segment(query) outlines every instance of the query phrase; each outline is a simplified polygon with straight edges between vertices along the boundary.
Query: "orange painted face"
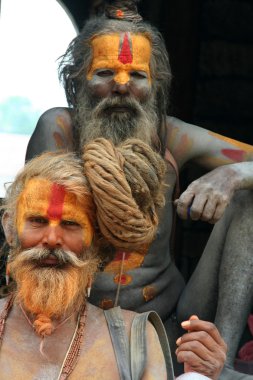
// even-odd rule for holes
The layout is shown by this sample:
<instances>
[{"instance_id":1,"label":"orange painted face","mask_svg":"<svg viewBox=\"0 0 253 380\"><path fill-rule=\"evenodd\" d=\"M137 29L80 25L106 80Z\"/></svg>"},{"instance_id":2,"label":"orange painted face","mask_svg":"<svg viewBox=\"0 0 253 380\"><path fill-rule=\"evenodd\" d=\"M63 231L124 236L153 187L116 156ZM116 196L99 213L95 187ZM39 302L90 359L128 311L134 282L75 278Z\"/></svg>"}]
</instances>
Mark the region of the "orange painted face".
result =
<instances>
[{"instance_id":1,"label":"orange painted face","mask_svg":"<svg viewBox=\"0 0 253 380\"><path fill-rule=\"evenodd\" d=\"M58 234L59 239L61 246L78 254L85 246L90 247L93 236L93 229L92 224L85 210L87 207L78 200L74 194L70 193L62 186L44 179L36 178L30 180L21 194L18 203L16 224L19 238L23 246L26 248L38 246L43 244L43 240L47 234L52 233L51 229L55 229L54 234Z\"/></svg>"},{"instance_id":2,"label":"orange painted face","mask_svg":"<svg viewBox=\"0 0 253 380\"><path fill-rule=\"evenodd\" d=\"M91 41L93 52L93 58L91 66L87 74L87 79L90 80L96 75L104 77L106 75L106 69L110 71L115 82L121 84L126 84L132 79L137 79L142 80L146 79L149 84L151 83L150 66L151 45L148 38L142 34L131 34L128 32L124 32L126 33L96 36Z\"/></svg>"}]
</instances>

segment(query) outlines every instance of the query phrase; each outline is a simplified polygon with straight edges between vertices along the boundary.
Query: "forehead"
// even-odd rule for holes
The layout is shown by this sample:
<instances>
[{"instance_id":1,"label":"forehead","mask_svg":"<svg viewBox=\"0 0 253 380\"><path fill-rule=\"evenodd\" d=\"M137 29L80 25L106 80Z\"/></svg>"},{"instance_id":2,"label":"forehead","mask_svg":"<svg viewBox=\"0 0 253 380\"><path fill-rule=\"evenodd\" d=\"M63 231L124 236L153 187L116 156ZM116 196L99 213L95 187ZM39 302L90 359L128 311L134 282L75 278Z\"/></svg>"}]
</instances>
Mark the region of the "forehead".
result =
<instances>
[{"instance_id":1,"label":"forehead","mask_svg":"<svg viewBox=\"0 0 253 380\"><path fill-rule=\"evenodd\" d=\"M49 181L45 179L35 178L37 179L31 179L26 185L19 198L18 205L18 212L19 216L25 217L31 215L38 215L47 217L50 219L58 220L69 215L73 211L78 207L78 208L82 207L80 206L75 195L68 192L63 186Z\"/></svg>"},{"instance_id":2,"label":"forehead","mask_svg":"<svg viewBox=\"0 0 253 380\"><path fill-rule=\"evenodd\" d=\"M98 65L101 67L106 67L108 64L108 60L118 64L119 66L136 65L149 65L151 52L151 46L150 41L146 35L142 34L132 34L128 32L112 34L98 36L94 37L91 41L91 45L93 50L93 65Z\"/></svg>"}]
</instances>

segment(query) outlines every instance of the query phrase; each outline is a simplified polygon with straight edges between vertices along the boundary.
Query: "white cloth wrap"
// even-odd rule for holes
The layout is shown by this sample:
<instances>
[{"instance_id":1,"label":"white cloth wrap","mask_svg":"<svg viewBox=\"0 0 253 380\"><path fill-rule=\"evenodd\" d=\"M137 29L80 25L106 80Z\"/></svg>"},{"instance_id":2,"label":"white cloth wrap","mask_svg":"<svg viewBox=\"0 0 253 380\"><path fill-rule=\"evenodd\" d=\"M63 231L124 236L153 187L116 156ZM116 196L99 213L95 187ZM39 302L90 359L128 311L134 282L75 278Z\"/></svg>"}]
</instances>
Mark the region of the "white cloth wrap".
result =
<instances>
[{"instance_id":1,"label":"white cloth wrap","mask_svg":"<svg viewBox=\"0 0 253 380\"><path fill-rule=\"evenodd\" d=\"M210 380L210 378L195 372L190 372L183 374L176 378L176 380Z\"/></svg>"}]
</instances>

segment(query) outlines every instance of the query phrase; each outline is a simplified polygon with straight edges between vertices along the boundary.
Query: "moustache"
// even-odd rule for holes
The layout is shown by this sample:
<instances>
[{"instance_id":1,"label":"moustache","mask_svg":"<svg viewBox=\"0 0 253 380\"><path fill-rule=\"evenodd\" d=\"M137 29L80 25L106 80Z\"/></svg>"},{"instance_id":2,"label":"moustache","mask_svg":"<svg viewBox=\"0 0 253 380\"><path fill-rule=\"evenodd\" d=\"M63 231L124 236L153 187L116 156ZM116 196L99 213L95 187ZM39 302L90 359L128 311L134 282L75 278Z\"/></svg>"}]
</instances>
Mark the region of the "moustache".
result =
<instances>
[{"instance_id":1,"label":"moustache","mask_svg":"<svg viewBox=\"0 0 253 380\"><path fill-rule=\"evenodd\" d=\"M44 248L30 248L22 251L16 256L15 260L26 262L24 261L36 263L39 265L41 261L50 258L50 256L54 256L58 261L57 266L69 264L74 267L78 268L82 268L87 265L88 262L84 260L78 258L75 253L61 249L57 249L51 250Z\"/></svg>"},{"instance_id":2,"label":"moustache","mask_svg":"<svg viewBox=\"0 0 253 380\"><path fill-rule=\"evenodd\" d=\"M94 109L94 115L97 116L101 116L101 114L106 113L110 113L114 111L119 110L123 113L125 112L127 113L131 113L137 116L141 114L143 111L141 104L131 97L124 97L116 96L109 98L105 98L99 101L99 102Z\"/></svg>"}]
</instances>

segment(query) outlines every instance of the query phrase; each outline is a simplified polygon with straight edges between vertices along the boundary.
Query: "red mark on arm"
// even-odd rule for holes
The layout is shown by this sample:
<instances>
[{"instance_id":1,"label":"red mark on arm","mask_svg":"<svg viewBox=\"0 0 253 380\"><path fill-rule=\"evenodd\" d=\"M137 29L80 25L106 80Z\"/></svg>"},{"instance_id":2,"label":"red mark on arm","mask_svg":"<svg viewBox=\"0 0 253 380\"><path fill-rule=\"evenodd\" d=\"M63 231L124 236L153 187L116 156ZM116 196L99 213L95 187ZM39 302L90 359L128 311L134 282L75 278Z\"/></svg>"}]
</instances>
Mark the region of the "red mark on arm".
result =
<instances>
[{"instance_id":1,"label":"red mark on arm","mask_svg":"<svg viewBox=\"0 0 253 380\"><path fill-rule=\"evenodd\" d=\"M57 148L60 149L65 147L65 144L62 137L58 132L54 132L53 135L55 142Z\"/></svg>"},{"instance_id":2,"label":"red mark on arm","mask_svg":"<svg viewBox=\"0 0 253 380\"><path fill-rule=\"evenodd\" d=\"M119 54L118 59L121 63L125 64L130 63L132 63L133 59L133 56L131 50L129 38L130 38L128 33L125 33L124 36L123 42L121 48L121 50Z\"/></svg>"},{"instance_id":3,"label":"red mark on arm","mask_svg":"<svg viewBox=\"0 0 253 380\"><path fill-rule=\"evenodd\" d=\"M223 155L232 160L236 162L241 162L243 161L245 156L245 152L243 150L231 149L222 149L221 151Z\"/></svg>"},{"instance_id":4,"label":"red mark on arm","mask_svg":"<svg viewBox=\"0 0 253 380\"><path fill-rule=\"evenodd\" d=\"M47 215L49 219L57 220L61 219L62 215L65 193L65 188L61 185L54 183L52 185L49 204L47 211Z\"/></svg>"}]
</instances>

